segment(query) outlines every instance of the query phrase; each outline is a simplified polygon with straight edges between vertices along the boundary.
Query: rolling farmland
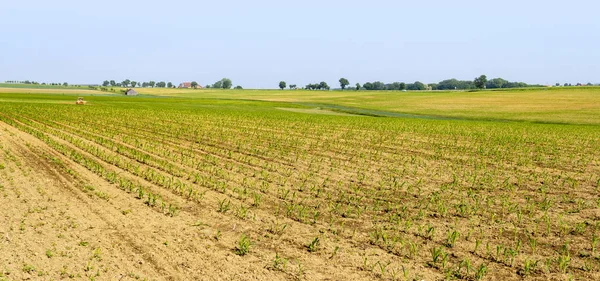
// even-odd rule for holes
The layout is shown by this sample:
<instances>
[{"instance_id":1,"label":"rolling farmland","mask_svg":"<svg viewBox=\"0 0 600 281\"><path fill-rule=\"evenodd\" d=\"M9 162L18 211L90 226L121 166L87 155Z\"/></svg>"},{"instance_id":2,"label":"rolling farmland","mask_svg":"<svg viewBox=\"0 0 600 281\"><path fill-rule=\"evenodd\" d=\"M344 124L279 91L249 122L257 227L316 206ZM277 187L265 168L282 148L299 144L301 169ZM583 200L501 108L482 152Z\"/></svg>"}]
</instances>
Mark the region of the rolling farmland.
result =
<instances>
[{"instance_id":1,"label":"rolling farmland","mask_svg":"<svg viewBox=\"0 0 600 281\"><path fill-rule=\"evenodd\" d=\"M600 129L596 106L599 90L592 88L575 93L555 91L549 94L565 98L552 100L533 92L495 92L428 94L385 93L356 95L334 92L332 97L319 96L329 93L233 91L180 92L184 95L139 91L144 95L133 98L117 96L89 96L87 106L74 106L75 95L0 93L0 205L7 207L0 220L0 280L80 278L87 280L177 280L210 279L259 280L432 280L455 279L478 280L516 279L545 280L599 280L600 256L597 249L600 223ZM511 103L510 96L530 95L547 105L532 113L535 104ZM406 114L410 117L373 117L363 111ZM472 106L459 108L446 105L453 101ZM489 107L487 94L499 102Z\"/></svg>"}]
</instances>

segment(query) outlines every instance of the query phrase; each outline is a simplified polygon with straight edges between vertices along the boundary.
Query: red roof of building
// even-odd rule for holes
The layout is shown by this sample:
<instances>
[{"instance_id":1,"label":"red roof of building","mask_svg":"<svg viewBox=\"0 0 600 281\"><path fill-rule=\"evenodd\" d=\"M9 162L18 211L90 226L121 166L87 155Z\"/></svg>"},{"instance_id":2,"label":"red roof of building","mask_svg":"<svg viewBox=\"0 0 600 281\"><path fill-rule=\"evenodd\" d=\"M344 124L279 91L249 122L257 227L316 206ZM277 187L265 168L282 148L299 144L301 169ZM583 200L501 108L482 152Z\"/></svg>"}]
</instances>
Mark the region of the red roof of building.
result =
<instances>
[{"instance_id":1,"label":"red roof of building","mask_svg":"<svg viewBox=\"0 0 600 281\"><path fill-rule=\"evenodd\" d=\"M180 84L179 87L180 88L192 88L191 82L184 82ZM202 86L198 85L197 84L197 88L202 88Z\"/></svg>"}]
</instances>

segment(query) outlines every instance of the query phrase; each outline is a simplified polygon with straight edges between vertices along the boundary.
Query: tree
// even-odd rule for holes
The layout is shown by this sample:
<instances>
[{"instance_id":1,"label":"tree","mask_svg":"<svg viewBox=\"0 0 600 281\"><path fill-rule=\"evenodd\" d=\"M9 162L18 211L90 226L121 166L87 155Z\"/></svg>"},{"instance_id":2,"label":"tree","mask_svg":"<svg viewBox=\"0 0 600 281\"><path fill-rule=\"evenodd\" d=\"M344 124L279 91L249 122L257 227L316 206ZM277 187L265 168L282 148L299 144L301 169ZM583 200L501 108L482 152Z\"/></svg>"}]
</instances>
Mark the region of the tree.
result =
<instances>
[{"instance_id":1,"label":"tree","mask_svg":"<svg viewBox=\"0 0 600 281\"><path fill-rule=\"evenodd\" d=\"M323 81L319 83L319 89L327 90L331 89L330 88L326 82Z\"/></svg>"},{"instance_id":2,"label":"tree","mask_svg":"<svg viewBox=\"0 0 600 281\"><path fill-rule=\"evenodd\" d=\"M68 84L69 83L65 82L64 81L63 86L67 87L65 86L68 86Z\"/></svg>"},{"instance_id":3,"label":"tree","mask_svg":"<svg viewBox=\"0 0 600 281\"><path fill-rule=\"evenodd\" d=\"M415 82L407 85L407 90L425 90L426 86L421 82L417 81Z\"/></svg>"},{"instance_id":4,"label":"tree","mask_svg":"<svg viewBox=\"0 0 600 281\"><path fill-rule=\"evenodd\" d=\"M425 90L425 84L421 83L423 82L416 81L414 84L415 88L418 90Z\"/></svg>"},{"instance_id":5,"label":"tree","mask_svg":"<svg viewBox=\"0 0 600 281\"><path fill-rule=\"evenodd\" d=\"M138 83L135 81L131 81L131 85L134 89Z\"/></svg>"},{"instance_id":6,"label":"tree","mask_svg":"<svg viewBox=\"0 0 600 281\"><path fill-rule=\"evenodd\" d=\"M393 83L386 85L386 90L399 90L400 88L400 82L393 82Z\"/></svg>"},{"instance_id":7,"label":"tree","mask_svg":"<svg viewBox=\"0 0 600 281\"><path fill-rule=\"evenodd\" d=\"M147 82L143 82L142 85L143 88L145 88L149 86L149 83Z\"/></svg>"},{"instance_id":8,"label":"tree","mask_svg":"<svg viewBox=\"0 0 600 281\"><path fill-rule=\"evenodd\" d=\"M485 86L487 82L487 78L486 75L482 75L476 78L475 78L473 82L475 86L479 89L483 89Z\"/></svg>"},{"instance_id":9,"label":"tree","mask_svg":"<svg viewBox=\"0 0 600 281\"><path fill-rule=\"evenodd\" d=\"M163 81L156 83L156 86L160 88L162 88L166 87L166 83Z\"/></svg>"},{"instance_id":10,"label":"tree","mask_svg":"<svg viewBox=\"0 0 600 281\"><path fill-rule=\"evenodd\" d=\"M222 88L225 89L230 89L232 86L232 81L228 78L224 78L220 81L222 81Z\"/></svg>"},{"instance_id":11,"label":"tree","mask_svg":"<svg viewBox=\"0 0 600 281\"><path fill-rule=\"evenodd\" d=\"M106 87L111 83L107 80L105 80L102 85L102 86Z\"/></svg>"},{"instance_id":12,"label":"tree","mask_svg":"<svg viewBox=\"0 0 600 281\"><path fill-rule=\"evenodd\" d=\"M195 89L197 88L198 84L196 81L192 81L191 83L191 87Z\"/></svg>"},{"instance_id":13,"label":"tree","mask_svg":"<svg viewBox=\"0 0 600 281\"><path fill-rule=\"evenodd\" d=\"M151 87L154 88L154 87L156 83L155 81L151 81L147 84Z\"/></svg>"},{"instance_id":14,"label":"tree","mask_svg":"<svg viewBox=\"0 0 600 281\"><path fill-rule=\"evenodd\" d=\"M233 89L240 90L244 89L243 88L242 86L238 85Z\"/></svg>"},{"instance_id":15,"label":"tree","mask_svg":"<svg viewBox=\"0 0 600 281\"><path fill-rule=\"evenodd\" d=\"M440 90L457 90L472 89L475 87L473 81L463 81L455 79L448 79L442 81L438 83L437 89ZM506 84L503 84L503 87L506 87Z\"/></svg>"},{"instance_id":16,"label":"tree","mask_svg":"<svg viewBox=\"0 0 600 281\"><path fill-rule=\"evenodd\" d=\"M172 88L173 86L172 82L168 82L167 85L168 88Z\"/></svg>"},{"instance_id":17,"label":"tree","mask_svg":"<svg viewBox=\"0 0 600 281\"><path fill-rule=\"evenodd\" d=\"M110 82L109 82L112 87L116 86L116 82L114 80L110 80Z\"/></svg>"},{"instance_id":18,"label":"tree","mask_svg":"<svg viewBox=\"0 0 600 281\"><path fill-rule=\"evenodd\" d=\"M557 82L555 85L557 87L561 86L559 85L561 84Z\"/></svg>"},{"instance_id":19,"label":"tree","mask_svg":"<svg viewBox=\"0 0 600 281\"><path fill-rule=\"evenodd\" d=\"M289 85L289 88L292 89L296 89L297 87L297 85L296 84L293 84Z\"/></svg>"},{"instance_id":20,"label":"tree","mask_svg":"<svg viewBox=\"0 0 600 281\"><path fill-rule=\"evenodd\" d=\"M211 87L214 88L230 89L232 86L232 81L228 78L224 78L214 83Z\"/></svg>"},{"instance_id":21,"label":"tree","mask_svg":"<svg viewBox=\"0 0 600 281\"><path fill-rule=\"evenodd\" d=\"M124 87L128 87L131 82L129 79L125 79L127 80L125 80L120 84Z\"/></svg>"},{"instance_id":22,"label":"tree","mask_svg":"<svg viewBox=\"0 0 600 281\"><path fill-rule=\"evenodd\" d=\"M221 88L223 87L222 82L222 80L220 80L216 82L212 85L212 88Z\"/></svg>"},{"instance_id":23,"label":"tree","mask_svg":"<svg viewBox=\"0 0 600 281\"><path fill-rule=\"evenodd\" d=\"M360 83L356 83L355 86L357 91L360 90L361 86Z\"/></svg>"},{"instance_id":24,"label":"tree","mask_svg":"<svg viewBox=\"0 0 600 281\"><path fill-rule=\"evenodd\" d=\"M306 85L305 89L312 90L321 89L320 84L310 84Z\"/></svg>"},{"instance_id":25,"label":"tree","mask_svg":"<svg viewBox=\"0 0 600 281\"><path fill-rule=\"evenodd\" d=\"M402 82L400 84L400 88L398 89L402 90L406 90L406 83Z\"/></svg>"},{"instance_id":26,"label":"tree","mask_svg":"<svg viewBox=\"0 0 600 281\"><path fill-rule=\"evenodd\" d=\"M348 80L345 78L340 78L339 81L340 85L342 89L343 90L344 90L346 86L350 84Z\"/></svg>"},{"instance_id":27,"label":"tree","mask_svg":"<svg viewBox=\"0 0 600 281\"><path fill-rule=\"evenodd\" d=\"M279 87L281 90L285 89L287 85L285 81L280 81L279 83Z\"/></svg>"},{"instance_id":28,"label":"tree","mask_svg":"<svg viewBox=\"0 0 600 281\"><path fill-rule=\"evenodd\" d=\"M385 90L386 87L384 83L379 81L377 81L372 83L373 87L373 90Z\"/></svg>"},{"instance_id":29,"label":"tree","mask_svg":"<svg viewBox=\"0 0 600 281\"><path fill-rule=\"evenodd\" d=\"M497 88L505 88L508 83L509 85L509 81L506 80L501 78L496 78L489 80L486 84L486 88L492 89Z\"/></svg>"}]
</instances>

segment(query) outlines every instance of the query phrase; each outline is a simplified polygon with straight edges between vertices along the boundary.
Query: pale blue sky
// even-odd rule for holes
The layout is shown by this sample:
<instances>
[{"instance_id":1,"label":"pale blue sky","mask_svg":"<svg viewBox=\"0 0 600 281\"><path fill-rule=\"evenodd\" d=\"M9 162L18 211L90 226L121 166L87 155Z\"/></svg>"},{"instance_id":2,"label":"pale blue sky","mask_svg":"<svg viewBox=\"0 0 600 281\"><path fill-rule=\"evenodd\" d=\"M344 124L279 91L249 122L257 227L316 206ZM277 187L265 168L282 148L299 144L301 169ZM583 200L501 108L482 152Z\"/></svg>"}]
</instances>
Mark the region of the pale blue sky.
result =
<instances>
[{"instance_id":1,"label":"pale blue sky","mask_svg":"<svg viewBox=\"0 0 600 281\"><path fill-rule=\"evenodd\" d=\"M472 79L480 74L531 83L600 83L600 1L584 0L558 1L521 0L493 1L447 0L405 1L337 1L265 1L168 1L106 0L102 1L62 0L53 1L3 0L0 4L0 80L67 81L73 83L99 83L105 79L146 81L153 80L178 82L196 80L202 85L227 77L246 88L275 88L280 80L303 86L308 83L323 81L335 86L339 77L347 77L351 83L379 80L384 82L405 81L437 82L445 78Z\"/></svg>"}]
</instances>

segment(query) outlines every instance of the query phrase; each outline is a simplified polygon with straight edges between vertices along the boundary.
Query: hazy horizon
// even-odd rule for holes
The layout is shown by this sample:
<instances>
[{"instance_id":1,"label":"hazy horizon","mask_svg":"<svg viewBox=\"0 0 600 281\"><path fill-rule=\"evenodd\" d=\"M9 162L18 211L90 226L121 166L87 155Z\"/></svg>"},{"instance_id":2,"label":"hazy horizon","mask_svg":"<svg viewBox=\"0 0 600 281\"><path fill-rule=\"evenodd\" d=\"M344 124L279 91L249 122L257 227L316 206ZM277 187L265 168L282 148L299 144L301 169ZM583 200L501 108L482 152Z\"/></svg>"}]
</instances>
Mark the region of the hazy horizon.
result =
<instances>
[{"instance_id":1,"label":"hazy horizon","mask_svg":"<svg viewBox=\"0 0 600 281\"><path fill-rule=\"evenodd\" d=\"M41 82L67 82L75 84L98 84L105 80L165 81L177 84L184 81L195 81L204 86L225 77L246 88L276 88L280 80L300 86L323 81L336 88L339 77L346 77L351 84L377 81L434 83L446 79L471 80L480 74L533 84L578 83L599 83L600 40L596 33L600 25L594 14L600 7L600 3L592 1L506 1L493 3L473 1L420 1L416 3L401 3L397 1L304 1L297 3L277 1L221 1L217 3L201 3L194 1L171 1L166 5L159 1L105 1L94 3L78 1L24 1L5 3L0 13L0 23L4 28L0 34L0 80L33 80Z\"/></svg>"}]
</instances>

